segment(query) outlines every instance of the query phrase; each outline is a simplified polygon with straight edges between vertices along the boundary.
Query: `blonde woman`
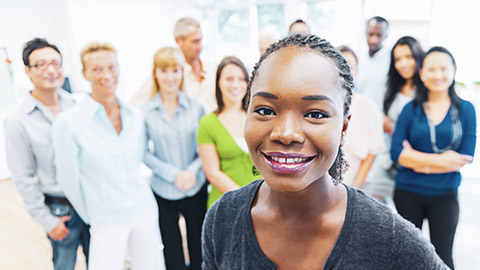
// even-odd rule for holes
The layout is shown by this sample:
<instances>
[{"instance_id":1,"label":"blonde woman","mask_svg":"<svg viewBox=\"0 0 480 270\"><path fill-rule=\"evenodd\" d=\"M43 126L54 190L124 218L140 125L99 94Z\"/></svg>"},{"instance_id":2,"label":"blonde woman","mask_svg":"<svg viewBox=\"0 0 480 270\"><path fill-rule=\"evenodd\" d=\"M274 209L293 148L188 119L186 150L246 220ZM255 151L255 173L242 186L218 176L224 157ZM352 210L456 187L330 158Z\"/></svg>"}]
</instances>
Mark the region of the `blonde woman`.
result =
<instances>
[{"instance_id":1,"label":"blonde woman","mask_svg":"<svg viewBox=\"0 0 480 270\"><path fill-rule=\"evenodd\" d=\"M190 269L201 269L201 232L203 220L206 212L207 186L200 159L197 153L196 135L200 118L204 115L204 108L199 100L188 97L183 91L184 72L183 68L185 60L180 50L169 47L165 47L157 51L154 57L152 75L154 83L150 100L141 106L144 112L147 138L147 145L153 145L151 149L146 150L145 164L153 170L151 185L158 204L160 229L164 243L164 252L167 269L186 269L182 245L182 240L178 224L180 213L185 217L187 228L187 237L190 260Z\"/></svg>"}]
</instances>

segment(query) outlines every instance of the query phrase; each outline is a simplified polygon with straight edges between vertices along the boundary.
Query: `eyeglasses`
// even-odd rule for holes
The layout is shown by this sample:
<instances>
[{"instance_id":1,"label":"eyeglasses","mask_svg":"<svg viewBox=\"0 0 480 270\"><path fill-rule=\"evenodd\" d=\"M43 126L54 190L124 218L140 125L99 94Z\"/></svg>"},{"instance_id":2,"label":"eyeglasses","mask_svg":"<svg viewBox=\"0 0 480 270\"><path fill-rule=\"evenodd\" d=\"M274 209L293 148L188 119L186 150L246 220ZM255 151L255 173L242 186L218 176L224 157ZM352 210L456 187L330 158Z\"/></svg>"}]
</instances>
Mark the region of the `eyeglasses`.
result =
<instances>
[{"instance_id":1,"label":"eyeglasses","mask_svg":"<svg viewBox=\"0 0 480 270\"><path fill-rule=\"evenodd\" d=\"M30 68L34 68L39 70L42 71L46 70L51 64L54 68L54 69L58 69L61 68L62 64L61 61L54 60L49 63L48 63L45 61L41 61L33 65L29 65Z\"/></svg>"}]
</instances>

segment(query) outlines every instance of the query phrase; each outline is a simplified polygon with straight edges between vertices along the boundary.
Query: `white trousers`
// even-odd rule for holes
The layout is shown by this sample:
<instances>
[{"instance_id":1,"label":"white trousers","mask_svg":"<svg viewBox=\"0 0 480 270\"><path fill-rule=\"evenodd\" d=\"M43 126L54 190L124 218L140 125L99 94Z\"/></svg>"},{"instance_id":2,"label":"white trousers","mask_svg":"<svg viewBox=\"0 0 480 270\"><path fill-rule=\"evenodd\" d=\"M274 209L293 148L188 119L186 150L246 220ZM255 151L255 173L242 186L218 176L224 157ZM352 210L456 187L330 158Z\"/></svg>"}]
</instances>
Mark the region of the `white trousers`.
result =
<instances>
[{"instance_id":1,"label":"white trousers","mask_svg":"<svg viewBox=\"0 0 480 270\"><path fill-rule=\"evenodd\" d=\"M163 246L159 228L157 207L156 206L133 220L127 222L109 223L103 223L92 221L90 231L91 235L89 261L88 270L124 270L127 252L129 249L132 259L130 270L150 270L165 269Z\"/></svg>"}]
</instances>

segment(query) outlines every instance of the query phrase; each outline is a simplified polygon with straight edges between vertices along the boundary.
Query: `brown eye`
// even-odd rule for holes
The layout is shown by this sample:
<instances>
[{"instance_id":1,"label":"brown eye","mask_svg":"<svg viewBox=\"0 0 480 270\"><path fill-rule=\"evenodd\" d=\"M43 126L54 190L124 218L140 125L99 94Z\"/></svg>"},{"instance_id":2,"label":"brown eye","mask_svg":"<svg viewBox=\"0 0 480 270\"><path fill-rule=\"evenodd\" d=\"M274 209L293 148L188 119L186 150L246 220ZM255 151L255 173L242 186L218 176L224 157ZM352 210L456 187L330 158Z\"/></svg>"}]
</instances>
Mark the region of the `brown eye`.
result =
<instances>
[{"instance_id":1,"label":"brown eye","mask_svg":"<svg viewBox=\"0 0 480 270\"><path fill-rule=\"evenodd\" d=\"M313 112L309 112L304 115L304 117L306 117L316 119L321 119L326 117L330 117L325 113L320 111L311 111Z\"/></svg>"},{"instance_id":2,"label":"brown eye","mask_svg":"<svg viewBox=\"0 0 480 270\"><path fill-rule=\"evenodd\" d=\"M263 107L259 108L258 108L254 110L254 112L263 116L266 116L275 115L275 112L269 108Z\"/></svg>"}]
</instances>

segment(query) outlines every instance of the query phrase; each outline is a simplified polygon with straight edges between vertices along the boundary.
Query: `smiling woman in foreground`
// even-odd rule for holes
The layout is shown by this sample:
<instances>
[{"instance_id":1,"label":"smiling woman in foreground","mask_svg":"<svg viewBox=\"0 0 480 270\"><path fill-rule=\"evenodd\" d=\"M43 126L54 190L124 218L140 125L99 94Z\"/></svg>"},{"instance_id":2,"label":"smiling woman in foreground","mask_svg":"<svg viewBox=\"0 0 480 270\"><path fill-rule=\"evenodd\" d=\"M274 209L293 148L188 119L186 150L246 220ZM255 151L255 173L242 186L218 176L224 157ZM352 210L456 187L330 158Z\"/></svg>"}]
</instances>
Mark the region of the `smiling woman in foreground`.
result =
<instances>
[{"instance_id":1,"label":"smiling woman in foreground","mask_svg":"<svg viewBox=\"0 0 480 270\"><path fill-rule=\"evenodd\" d=\"M251 96L246 118L245 135L251 157L256 167L265 179L256 181L241 189L227 193L210 208L205 219L203 234L204 269L447 269L428 243L414 226L361 192L338 183L346 166L341 149L350 118L349 109L351 98L352 78L346 61L329 42L313 35L305 36L298 35L286 38L271 46L261 58L254 71L248 89Z\"/></svg>"}]
</instances>

